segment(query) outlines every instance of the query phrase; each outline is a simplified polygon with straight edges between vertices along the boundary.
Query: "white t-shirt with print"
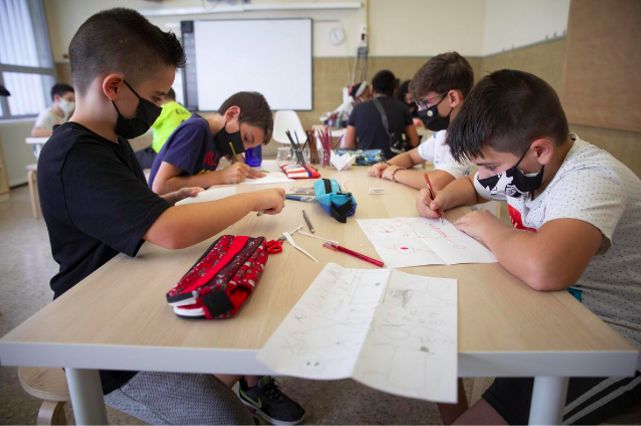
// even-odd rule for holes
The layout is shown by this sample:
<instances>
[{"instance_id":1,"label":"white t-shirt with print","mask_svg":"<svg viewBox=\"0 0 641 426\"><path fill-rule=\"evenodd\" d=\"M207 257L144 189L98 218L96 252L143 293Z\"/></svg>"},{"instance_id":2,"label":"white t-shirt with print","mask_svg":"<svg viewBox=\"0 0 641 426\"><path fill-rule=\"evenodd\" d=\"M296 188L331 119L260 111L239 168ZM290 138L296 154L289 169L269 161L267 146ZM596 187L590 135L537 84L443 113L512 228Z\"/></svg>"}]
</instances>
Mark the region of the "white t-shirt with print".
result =
<instances>
[{"instance_id":1,"label":"white t-shirt with print","mask_svg":"<svg viewBox=\"0 0 641 426\"><path fill-rule=\"evenodd\" d=\"M456 178L461 177L469 173L471 163L467 162L462 164L455 161L451 154L449 146L445 143L447 134L447 130L441 130L433 134L425 141L418 146L418 153L422 159L433 164L435 170L441 170L446 172Z\"/></svg>"},{"instance_id":2,"label":"white t-shirt with print","mask_svg":"<svg viewBox=\"0 0 641 426\"><path fill-rule=\"evenodd\" d=\"M42 129L53 130L54 125L59 125L65 123L67 118L66 116L60 116L50 107L41 111L38 116L35 123L35 127L42 128Z\"/></svg>"},{"instance_id":3,"label":"white t-shirt with print","mask_svg":"<svg viewBox=\"0 0 641 426\"><path fill-rule=\"evenodd\" d=\"M573 145L556 174L545 190L534 199L525 195L519 198L507 197L508 208L513 225L518 228L536 231L548 221L565 218L581 220L591 224L600 230L604 237L601 247L572 289L579 294L582 303L641 350L641 180L628 168L607 152L582 140L576 134L571 134ZM476 183L476 191L485 198L497 199ZM641 356L637 367L641 368Z\"/></svg>"}]
</instances>

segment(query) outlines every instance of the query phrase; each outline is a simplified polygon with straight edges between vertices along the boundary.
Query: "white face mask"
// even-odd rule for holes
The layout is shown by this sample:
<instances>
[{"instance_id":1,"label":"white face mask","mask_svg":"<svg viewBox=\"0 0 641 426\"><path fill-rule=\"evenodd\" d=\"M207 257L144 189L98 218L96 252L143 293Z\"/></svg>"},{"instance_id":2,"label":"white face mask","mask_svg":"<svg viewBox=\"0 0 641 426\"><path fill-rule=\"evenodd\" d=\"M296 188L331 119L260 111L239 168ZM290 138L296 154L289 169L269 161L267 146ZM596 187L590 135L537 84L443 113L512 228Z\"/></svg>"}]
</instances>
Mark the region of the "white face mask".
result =
<instances>
[{"instance_id":1,"label":"white face mask","mask_svg":"<svg viewBox=\"0 0 641 426\"><path fill-rule=\"evenodd\" d=\"M62 99L58 102L60 107L64 112L66 116L70 115L73 111L75 107L75 102L66 100L67 99Z\"/></svg>"}]
</instances>

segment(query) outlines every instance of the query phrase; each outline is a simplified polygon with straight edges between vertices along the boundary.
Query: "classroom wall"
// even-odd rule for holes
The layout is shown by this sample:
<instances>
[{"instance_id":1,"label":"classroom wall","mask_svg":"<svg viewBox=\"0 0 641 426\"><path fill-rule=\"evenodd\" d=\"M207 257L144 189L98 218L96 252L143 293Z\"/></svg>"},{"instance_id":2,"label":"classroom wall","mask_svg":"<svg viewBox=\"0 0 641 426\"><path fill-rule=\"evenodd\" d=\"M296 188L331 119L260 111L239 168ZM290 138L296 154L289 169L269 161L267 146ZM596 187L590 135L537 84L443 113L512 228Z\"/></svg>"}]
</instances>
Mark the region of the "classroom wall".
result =
<instances>
[{"instance_id":1,"label":"classroom wall","mask_svg":"<svg viewBox=\"0 0 641 426\"><path fill-rule=\"evenodd\" d=\"M557 38L564 37L566 33L570 3L570 0L485 0L485 21L482 54L485 56Z\"/></svg>"},{"instance_id":2,"label":"classroom wall","mask_svg":"<svg viewBox=\"0 0 641 426\"><path fill-rule=\"evenodd\" d=\"M370 56L397 57L409 56L426 57L447 51L455 50L465 56L481 56L483 52L483 39L486 15L485 0L451 0L447 1L437 0L368 0L368 14L369 50Z\"/></svg>"}]
</instances>

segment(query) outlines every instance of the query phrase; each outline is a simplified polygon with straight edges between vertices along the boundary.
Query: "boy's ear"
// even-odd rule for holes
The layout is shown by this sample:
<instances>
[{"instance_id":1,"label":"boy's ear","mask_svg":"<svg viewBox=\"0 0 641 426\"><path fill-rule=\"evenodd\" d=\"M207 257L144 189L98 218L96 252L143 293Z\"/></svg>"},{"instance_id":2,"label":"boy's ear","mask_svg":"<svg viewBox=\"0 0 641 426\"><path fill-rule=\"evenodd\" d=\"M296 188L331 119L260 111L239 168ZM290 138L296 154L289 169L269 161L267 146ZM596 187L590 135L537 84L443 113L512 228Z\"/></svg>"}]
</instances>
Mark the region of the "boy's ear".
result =
<instances>
[{"instance_id":1,"label":"boy's ear","mask_svg":"<svg viewBox=\"0 0 641 426\"><path fill-rule=\"evenodd\" d=\"M530 146L536 157L537 162L542 165L547 165L552 158L554 151L555 145L553 141L547 138L541 138L534 141Z\"/></svg>"},{"instance_id":2,"label":"boy's ear","mask_svg":"<svg viewBox=\"0 0 641 426\"><path fill-rule=\"evenodd\" d=\"M230 121L230 120L239 118L240 113L240 109L238 106L232 105L234 106L231 106L225 111L224 116L226 121Z\"/></svg>"},{"instance_id":3,"label":"boy's ear","mask_svg":"<svg viewBox=\"0 0 641 426\"><path fill-rule=\"evenodd\" d=\"M110 101L114 101L118 99L119 94L121 90L124 79L124 75L119 73L112 73L105 76L102 80L101 88L103 93Z\"/></svg>"},{"instance_id":4,"label":"boy's ear","mask_svg":"<svg viewBox=\"0 0 641 426\"><path fill-rule=\"evenodd\" d=\"M447 101L448 101L451 108L455 108L460 105L461 105L464 99L463 95L461 91L456 89L451 89L447 94Z\"/></svg>"}]
</instances>

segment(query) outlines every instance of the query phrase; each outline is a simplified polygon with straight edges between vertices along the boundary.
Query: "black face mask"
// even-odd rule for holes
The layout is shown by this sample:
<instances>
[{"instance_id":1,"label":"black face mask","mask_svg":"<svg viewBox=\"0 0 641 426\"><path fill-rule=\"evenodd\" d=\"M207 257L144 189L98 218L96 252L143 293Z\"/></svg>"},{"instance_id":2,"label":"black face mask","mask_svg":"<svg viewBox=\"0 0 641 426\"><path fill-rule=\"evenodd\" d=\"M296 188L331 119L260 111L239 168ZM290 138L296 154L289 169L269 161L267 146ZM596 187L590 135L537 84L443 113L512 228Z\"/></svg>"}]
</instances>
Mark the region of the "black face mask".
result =
<instances>
[{"instance_id":1,"label":"black face mask","mask_svg":"<svg viewBox=\"0 0 641 426\"><path fill-rule=\"evenodd\" d=\"M446 130L449 126L450 121L450 117L453 107L450 111L446 117L441 117L438 112L438 105L446 98L447 94L445 94L438 103L424 110L418 110L418 115L424 124L427 129L434 131Z\"/></svg>"},{"instance_id":2,"label":"black face mask","mask_svg":"<svg viewBox=\"0 0 641 426\"><path fill-rule=\"evenodd\" d=\"M224 153L224 155L234 155L242 153L245 151L244 145L241 137L240 130L231 134L226 131L226 121L223 127L214 137L217 148L218 147L219 151Z\"/></svg>"},{"instance_id":3,"label":"black face mask","mask_svg":"<svg viewBox=\"0 0 641 426\"><path fill-rule=\"evenodd\" d=\"M540 187L542 183L544 170L544 165L538 173L524 174L518 167L525 155L529 150L529 146L515 165L506 171L484 179L479 179L477 174L477 180L479 184L493 195L500 195L504 194L510 197L517 198L524 194L534 191Z\"/></svg>"},{"instance_id":4,"label":"black face mask","mask_svg":"<svg viewBox=\"0 0 641 426\"><path fill-rule=\"evenodd\" d=\"M143 134L148 130L158 117L160 115L162 108L147 100L138 95L136 91L124 80L123 81L125 84L139 100L139 101L134 118L124 118L113 100L112 102L118 114L115 133L127 139L134 138Z\"/></svg>"}]
</instances>

